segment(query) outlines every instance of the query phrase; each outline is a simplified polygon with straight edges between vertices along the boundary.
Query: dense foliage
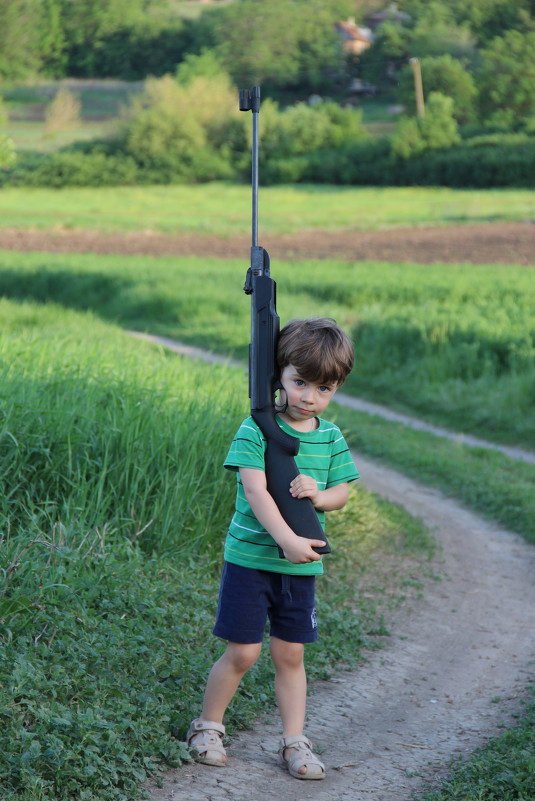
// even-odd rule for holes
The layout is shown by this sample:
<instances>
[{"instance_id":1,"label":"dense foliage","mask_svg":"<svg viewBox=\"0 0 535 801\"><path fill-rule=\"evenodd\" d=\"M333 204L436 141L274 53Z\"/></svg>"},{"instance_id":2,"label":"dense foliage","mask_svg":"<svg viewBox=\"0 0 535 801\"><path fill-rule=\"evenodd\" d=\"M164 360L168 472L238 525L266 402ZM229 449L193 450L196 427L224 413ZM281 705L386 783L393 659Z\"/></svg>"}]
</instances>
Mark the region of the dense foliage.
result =
<instances>
[{"instance_id":1,"label":"dense foliage","mask_svg":"<svg viewBox=\"0 0 535 801\"><path fill-rule=\"evenodd\" d=\"M81 0L0 0L0 78L11 80L39 76L115 77L146 80L144 91L133 98L114 139L69 146L50 156L22 154L16 168L6 140L0 146L0 163L11 169L0 173L0 183L55 186L172 183L243 178L249 163L249 134L245 118L236 111L236 87L260 82L264 99L262 119L262 172L264 183L315 181L348 184L440 185L476 187L533 186L535 23L532 6L528 1L477 0L467 10L462 3L412 0L392 5L377 26L368 15L382 6L374 2L357 3L358 22L373 25L372 45L358 57L345 54L335 24L355 11L355 3L343 0L236 0L226 3L199 4L197 16L187 17L180 12L184 4L165 0ZM392 136L384 140L366 139L361 117L348 90L356 77L390 100L402 101L406 111ZM486 141L486 148L468 151L459 142L467 125L480 125L485 132L522 133L523 140ZM419 63L422 74L426 113L416 116L413 64Z\"/></svg>"},{"instance_id":2,"label":"dense foliage","mask_svg":"<svg viewBox=\"0 0 535 801\"><path fill-rule=\"evenodd\" d=\"M483 112L500 114L503 107L534 114L533 92L528 100L533 79L535 21L530 0L475 0L471 3L415 0L400 1L378 26L373 23L374 43L357 61L344 55L334 23L354 14L360 26L368 24L369 13L387 7L388 3L342 0L239 0L228 3L198 4L198 15L189 18L180 12L184 3L165 0L19 0L0 0L0 79L9 80L40 76L119 77L130 80L172 73L188 54L198 54L204 50L213 50L235 83L259 83L272 90L301 96L311 92L339 92L355 73L385 88L396 86L400 71L411 56L423 60L450 56L481 85ZM426 71L428 89L453 94L458 84L458 75L436 77ZM502 79L492 88L487 86L488 76L497 77L497 69ZM509 96L512 88L524 100Z\"/></svg>"}]
</instances>

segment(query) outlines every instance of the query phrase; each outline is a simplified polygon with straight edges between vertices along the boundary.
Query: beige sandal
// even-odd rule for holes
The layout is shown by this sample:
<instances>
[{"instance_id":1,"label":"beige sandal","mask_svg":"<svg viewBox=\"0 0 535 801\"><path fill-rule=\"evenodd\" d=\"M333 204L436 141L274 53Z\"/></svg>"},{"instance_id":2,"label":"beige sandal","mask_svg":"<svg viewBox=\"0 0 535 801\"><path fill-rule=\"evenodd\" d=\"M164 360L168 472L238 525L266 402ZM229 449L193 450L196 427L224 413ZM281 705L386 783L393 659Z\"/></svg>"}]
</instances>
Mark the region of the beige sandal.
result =
<instances>
[{"instance_id":1,"label":"beige sandal","mask_svg":"<svg viewBox=\"0 0 535 801\"><path fill-rule=\"evenodd\" d=\"M325 778L325 767L318 757L312 750L312 745L309 739L302 735L298 735L281 739L279 751L279 759L282 765L287 768L289 772L293 777L304 780L319 780ZM295 749L286 758L284 754L286 749ZM305 774L299 773L299 768L306 767L307 769Z\"/></svg>"},{"instance_id":2,"label":"beige sandal","mask_svg":"<svg viewBox=\"0 0 535 801\"><path fill-rule=\"evenodd\" d=\"M221 740L225 734L225 727L221 724L211 721L205 721L201 719L196 719L191 724L187 734L187 742L191 749L194 760L202 764L221 767L226 765L226 751ZM195 737L197 738L195 742L191 742Z\"/></svg>"}]
</instances>

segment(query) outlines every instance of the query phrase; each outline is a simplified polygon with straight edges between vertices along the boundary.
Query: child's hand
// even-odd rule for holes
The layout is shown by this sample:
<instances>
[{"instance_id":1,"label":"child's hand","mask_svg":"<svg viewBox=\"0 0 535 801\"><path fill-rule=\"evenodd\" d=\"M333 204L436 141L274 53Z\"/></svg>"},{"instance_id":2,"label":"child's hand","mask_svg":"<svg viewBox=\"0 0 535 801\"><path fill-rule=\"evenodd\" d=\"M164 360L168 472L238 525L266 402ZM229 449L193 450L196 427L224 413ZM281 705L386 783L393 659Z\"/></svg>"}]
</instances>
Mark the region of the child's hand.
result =
<instances>
[{"instance_id":1,"label":"child's hand","mask_svg":"<svg viewBox=\"0 0 535 801\"><path fill-rule=\"evenodd\" d=\"M319 540L314 540L295 535L291 540L289 544L285 544L283 550L285 558L289 561L295 564L307 563L320 560L322 556L312 549L325 545L325 541Z\"/></svg>"},{"instance_id":2,"label":"child's hand","mask_svg":"<svg viewBox=\"0 0 535 801\"><path fill-rule=\"evenodd\" d=\"M292 496L300 499L309 497L315 507L318 502L319 498L319 492L317 482L313 478L300 473L290 484L290 492Z\"/></svg>"}]
</instances>

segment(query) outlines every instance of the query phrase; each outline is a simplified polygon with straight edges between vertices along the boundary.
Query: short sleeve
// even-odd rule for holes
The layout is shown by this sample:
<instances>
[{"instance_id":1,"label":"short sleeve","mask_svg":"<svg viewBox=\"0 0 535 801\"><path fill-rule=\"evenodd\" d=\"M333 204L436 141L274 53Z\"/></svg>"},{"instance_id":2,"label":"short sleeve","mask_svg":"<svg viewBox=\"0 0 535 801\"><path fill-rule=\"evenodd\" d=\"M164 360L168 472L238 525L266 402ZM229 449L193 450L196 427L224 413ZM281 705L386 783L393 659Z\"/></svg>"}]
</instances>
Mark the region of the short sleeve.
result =
<instances>
[{"instance_id":1,"label":"short sleeve","mask_svg":"<svg viewBox=\"0 0 535 801\"><path fill-rule=\"evenodd\" d=\"M236 471L242 467L265 470L265 441L257 425L251 418L247 418L241 425L236 434L230 446L228 453L224 462L224 467L230 470Z\"/></svg>"}]
</instances>

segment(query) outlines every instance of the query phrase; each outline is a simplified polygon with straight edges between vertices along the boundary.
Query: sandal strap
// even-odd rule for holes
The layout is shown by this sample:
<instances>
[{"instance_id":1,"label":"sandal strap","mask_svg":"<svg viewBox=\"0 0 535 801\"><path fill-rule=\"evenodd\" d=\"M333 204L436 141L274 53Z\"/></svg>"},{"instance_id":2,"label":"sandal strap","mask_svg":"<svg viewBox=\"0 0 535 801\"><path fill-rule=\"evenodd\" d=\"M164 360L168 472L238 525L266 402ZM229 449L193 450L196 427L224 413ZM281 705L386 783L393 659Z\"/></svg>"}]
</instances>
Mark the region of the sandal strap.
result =
<instances>
[{"instance_id":1,"label":"sandal strap","mask_svg":"<svg viewBox=\"0 0 535 801\"><path fill-rule=\"evenodd\" d=\"M325 777L325 767L317 755L313 752L311 742L305 735L297 735L284 738L280 741L279 757L282 762L290 771L291 775L303 779L316 779ZM286 748L291 748L296 750L287 758L283 755ZM298 775L298 771L302 766L307 768L307 774Z\"/></svg>"},{"instance_id":2,"label":"sandal strap","mask_svg":"<svg viewBox=\"0 0 535 801\"><path fill-rule=\"evenodd\" d=\"M207 721L200 719L195 719L191 724L187 736L188 741L196 734L206 731L214 731L221 736L225 736L225 729L224 725L213 721Z\"/></svg>"},{"instance_id":3,"label":"sandal strap","mask_svg":"<svg viewBox=\"0 0 535 801\"><path fill-rule=\"evenodd\" d=\"M220 723L213 721L208 721L201 719L195 719L191 724L186 736L188 745L191 750L194 759L202 764L222 767L226 765L226 751L223 745L223 737L225 734L225 727Z\"/></svg>"},{"instance_id":4,"label":"sandal strap","mask_svg":"<svg viewBox=\"0 0 535 801\"><path fill-rule=\"evenodd\" d=\"M312 750L312 743L306 736L302 735L293 735L295 736L285 737L281 738L280 747L281 752L286 748L291 747L298 748L303 746L308 749Z\"/></svg>"}]
</instances>

